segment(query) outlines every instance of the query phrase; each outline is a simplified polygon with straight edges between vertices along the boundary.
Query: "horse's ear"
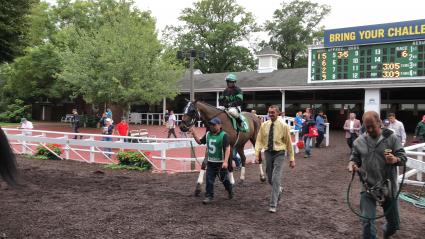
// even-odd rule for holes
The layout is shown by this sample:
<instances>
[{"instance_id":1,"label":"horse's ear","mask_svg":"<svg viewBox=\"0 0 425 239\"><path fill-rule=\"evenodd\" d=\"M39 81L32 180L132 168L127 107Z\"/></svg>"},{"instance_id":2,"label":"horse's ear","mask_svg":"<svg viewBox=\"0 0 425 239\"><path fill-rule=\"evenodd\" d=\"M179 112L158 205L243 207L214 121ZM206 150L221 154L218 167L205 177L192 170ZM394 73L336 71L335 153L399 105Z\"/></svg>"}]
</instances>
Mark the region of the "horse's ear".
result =
<instances>
[{"instance_id":1,"label":"horse's ear","mask_svg":"<svg viewBox=\"0 0 425 239\"><path fill-rule=\"evenodd\" d=\"M186 103L190 102L190 100L186 98L185 99Z\"/></svg>"}]
</instances>

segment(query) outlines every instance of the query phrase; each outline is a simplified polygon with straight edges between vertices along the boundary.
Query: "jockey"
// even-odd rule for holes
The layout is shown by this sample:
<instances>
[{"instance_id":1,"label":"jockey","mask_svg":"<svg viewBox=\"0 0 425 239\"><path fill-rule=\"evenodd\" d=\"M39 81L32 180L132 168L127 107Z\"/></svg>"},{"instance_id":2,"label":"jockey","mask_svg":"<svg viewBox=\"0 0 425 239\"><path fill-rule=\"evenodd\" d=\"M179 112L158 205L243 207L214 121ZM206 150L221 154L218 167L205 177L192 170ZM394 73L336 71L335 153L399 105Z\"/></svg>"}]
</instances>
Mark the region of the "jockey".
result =
<instances>
[{"instance_id":1,"label":"jockey","mask_svg":"<svg viewBox=\"0 0 425 239\"><path fill-rule=\"evenodd\" d=\"M240 117L241 107L243 100L243 95L242 90L238 87L236 86L236 82L237 80L236 75L232 74L228 74L225 79L227 83L227 87L226 88L223 92L223 94L220 98L220 104L227 108L230 115L234 117L239 125L241 125L241 121Z\"/></svg>"}]
</instances>

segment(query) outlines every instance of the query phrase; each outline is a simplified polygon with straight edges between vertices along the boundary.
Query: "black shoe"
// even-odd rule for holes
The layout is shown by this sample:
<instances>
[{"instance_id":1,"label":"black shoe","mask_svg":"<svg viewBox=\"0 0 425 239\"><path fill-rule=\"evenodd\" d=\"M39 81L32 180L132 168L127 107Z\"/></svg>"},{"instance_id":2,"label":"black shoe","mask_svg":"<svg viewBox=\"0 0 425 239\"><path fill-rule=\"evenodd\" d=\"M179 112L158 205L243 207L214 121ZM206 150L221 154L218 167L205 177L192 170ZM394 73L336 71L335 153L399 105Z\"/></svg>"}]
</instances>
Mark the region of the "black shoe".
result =
<instances>
[{"instance_id":1,"label":"black shoe","mask_svg":"<svg viewBox=\"0 0 425 239\"><path fill-rule=\"evenodd\" d=\"M213 203L212 202L213 199L210 197L206 197L203 201L202 203L206 205L207 204Z\"/></svg>"}]
</instances>

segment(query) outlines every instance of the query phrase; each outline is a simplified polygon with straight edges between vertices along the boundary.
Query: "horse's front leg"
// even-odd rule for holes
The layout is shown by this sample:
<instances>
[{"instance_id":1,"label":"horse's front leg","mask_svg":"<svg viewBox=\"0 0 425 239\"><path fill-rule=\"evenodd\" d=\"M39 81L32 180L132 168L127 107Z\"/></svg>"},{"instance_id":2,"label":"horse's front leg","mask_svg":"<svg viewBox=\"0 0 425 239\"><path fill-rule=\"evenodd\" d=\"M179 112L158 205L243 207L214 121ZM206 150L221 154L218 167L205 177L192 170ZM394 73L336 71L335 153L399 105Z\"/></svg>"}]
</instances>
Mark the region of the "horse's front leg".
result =
<instances>
[{"instance_id":1,"label":"horse's front leg","mask_svg":"<svg viewBox=\"0 0 425 239\"><path fill-rule=\"evenodd\" d=\"M201 188L202 186L205 173L206 170L208 151L206 151L204 159L202 163L200 172L199 173L195 190L195 193L194 193L196 197L199 197L202 190Z\"/></svg>"},{"instance_id":2,"label":"horse's front leg","mask_svg":"<svg viewBox=\"0 0 425 239\"><path fill-rule=\"evenodd\" d=\"M234 185L235 183L235 182L233 174L233 147L230 148L230 153L228 161L228 173L229 171L228 176L229 178L230 184Z\"/></svg>"},{"instance_id":3,"label":"horse's front leg","mask_svg":"<svg viewBox=\"0 0 425 239\"><path fill-rule=\"evenodd\" d=\"M237 149L237 151L241 159L241 172L240 176L241 184L244 182L245 178L246 161L246 157L244 153L244 147L242 146Z\"/></svg>"},{"instance_id":4,"label":"horse's front leg","mask_svg":"<svg viewBox=\"0 0 425 239\"><path fill-rule=\"evenodd\" d=\"M260 152L261 156L261 161L259 163L260 179L261 182L265 182L266 180L266 179L263 169L263 162L265 161L264 154L263 152Z\"/></svg>"}]
</instances>

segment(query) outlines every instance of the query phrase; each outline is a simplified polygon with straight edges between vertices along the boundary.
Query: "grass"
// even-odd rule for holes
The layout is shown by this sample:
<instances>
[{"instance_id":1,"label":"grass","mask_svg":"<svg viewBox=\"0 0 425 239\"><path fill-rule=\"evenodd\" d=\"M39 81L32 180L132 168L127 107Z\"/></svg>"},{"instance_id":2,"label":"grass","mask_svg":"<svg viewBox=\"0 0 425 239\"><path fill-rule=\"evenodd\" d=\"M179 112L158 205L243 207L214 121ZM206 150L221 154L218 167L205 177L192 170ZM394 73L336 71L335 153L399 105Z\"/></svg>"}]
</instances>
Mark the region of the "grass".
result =
<instances>
[{"instance_id":1,"label":"grass","mask_svg":"<svg viewBox=\"0 0 425 239\"><path fill-rule=\"evenodd\" d=\"M21 124L17 123L12 123L4 122L0 122L0 126L18 126Z\"/></svg>"}]
</instances>

